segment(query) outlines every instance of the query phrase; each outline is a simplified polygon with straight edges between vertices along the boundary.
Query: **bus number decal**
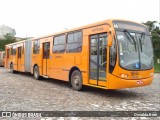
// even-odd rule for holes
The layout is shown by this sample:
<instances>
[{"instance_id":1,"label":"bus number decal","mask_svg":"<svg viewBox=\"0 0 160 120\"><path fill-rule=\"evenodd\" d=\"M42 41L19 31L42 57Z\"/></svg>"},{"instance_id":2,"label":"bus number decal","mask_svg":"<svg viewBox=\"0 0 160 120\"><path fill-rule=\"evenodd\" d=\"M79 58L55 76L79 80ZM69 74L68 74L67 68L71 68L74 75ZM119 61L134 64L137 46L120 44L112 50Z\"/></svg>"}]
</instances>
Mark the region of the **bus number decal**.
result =
<instances>
[{"instance_id":1,"label":"bus number decal","mask_svg":"<svg viewBox=\"0 0 160 120\"><path fill-rule=\"evenodd\" d=\"M105 29L102 27L96 27L98 28L93 28L92 31L93 32L103 31Z\"/></svg>"}]
</instances>

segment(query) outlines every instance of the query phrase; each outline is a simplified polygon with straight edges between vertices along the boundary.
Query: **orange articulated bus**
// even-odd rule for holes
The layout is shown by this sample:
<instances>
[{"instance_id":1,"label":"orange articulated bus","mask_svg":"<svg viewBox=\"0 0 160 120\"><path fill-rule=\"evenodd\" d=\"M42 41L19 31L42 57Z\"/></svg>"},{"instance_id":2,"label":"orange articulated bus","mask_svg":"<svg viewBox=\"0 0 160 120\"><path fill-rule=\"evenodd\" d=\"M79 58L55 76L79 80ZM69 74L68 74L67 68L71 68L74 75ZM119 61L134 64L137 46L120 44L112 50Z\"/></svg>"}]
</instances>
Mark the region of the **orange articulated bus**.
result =
<instances>
[{"instance_id":1,"label":"orange articulated bus","mask_svg":"<svg viewBox=\"0 0 160 120\"><path fill-rule=\"evenodd\" d=\"M7 45L6 46L6 62L5 67L10 68L12 72L17 71L25 72L29 72L33 74L35 79L39 79L41 76L49 78L60 79L58 80L68 81L71 86L76 90L81 90L83 85L96 87L106 89L117 89L137 87L144 86L148 85L152 83L154 70L153 67L153 50L151 38L150 34L146 26L135 22L122 20L109 20L104 21L65 31L50 35L32 39L32 40L23 41Z\"/></svg>"},{"instance_id":2,"label":"orange articulated bus","mask_svg":"<svg viewBox=\"0 0 160 120\"><path fill-rule=\"evenodd\" d=\"M26 72L31 72L31 59L32 61L31 54L32 40L30 39L31 40L26 40L9 44L5 46L6 52L5 67L11 70L12 73L17 72L15 71Z\"/></svg>"}]
</instances>

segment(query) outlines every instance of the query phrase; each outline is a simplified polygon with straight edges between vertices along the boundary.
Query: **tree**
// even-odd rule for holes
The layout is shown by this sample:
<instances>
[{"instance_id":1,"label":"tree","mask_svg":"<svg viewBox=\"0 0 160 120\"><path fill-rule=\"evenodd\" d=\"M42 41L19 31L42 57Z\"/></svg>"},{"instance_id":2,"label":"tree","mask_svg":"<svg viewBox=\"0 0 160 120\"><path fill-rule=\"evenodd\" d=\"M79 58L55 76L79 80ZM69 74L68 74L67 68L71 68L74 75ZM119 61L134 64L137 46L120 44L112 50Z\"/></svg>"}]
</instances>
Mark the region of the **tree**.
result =
<instances>
[{"instance_id":1,"label":"tree","mask_svg":"<svg viewBox=\"0 0 160 120\"><path fill-rule=\"evenodd\" d=\"M155 63L156 61L157 60L155 59L160 58L160 27L159 29L160 26L158 27L153 24L158 23L157 21L147 21L147 22L142 24L146 25L151 33L153 43L154 55Z\"/></svg>"},{"instance_id":2,"label":"tree","mask_svg":"<svg viewBox=\"0 0 160 120\"><path fill-rule=\"evenodd\" d=\"M154 30L155 26L154 27L154 23L157 23L157 21L147 21L146 23L142 23L147 26L150 32Z\"/></svg>"},{"instance_id":3,"label":"tree","mask_svg":"<svg viewBox=\"0 0 160 120\"><path fill-rule=\"evenodd\" d=\"M16 42L16 39L12 36L9 34L4 35L1 39L0 37L0 50L4 51L5 49L5 45Z\"/></svg>"}]
</instances>

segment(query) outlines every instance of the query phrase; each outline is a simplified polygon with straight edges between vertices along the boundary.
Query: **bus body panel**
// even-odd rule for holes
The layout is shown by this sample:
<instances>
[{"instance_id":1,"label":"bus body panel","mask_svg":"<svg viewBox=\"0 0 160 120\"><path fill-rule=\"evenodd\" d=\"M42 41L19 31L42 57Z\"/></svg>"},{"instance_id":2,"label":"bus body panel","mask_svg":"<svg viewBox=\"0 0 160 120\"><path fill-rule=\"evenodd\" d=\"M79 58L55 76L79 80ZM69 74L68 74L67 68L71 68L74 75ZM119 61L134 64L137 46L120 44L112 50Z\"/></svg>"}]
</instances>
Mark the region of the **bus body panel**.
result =
<instances>
[{"instance_id":1,"label":"bus body panel","mask_svg":"<svg viewBox=\"0 0 160 120\"><path fill-rule=\"evenodd\" d=\"M107 40L107 36L111 33L109 32L111 29L115 40L115 31L111 20L104 21L89 25L70 30L47 36L33 39L29 41L24 41L21 43L17 43L17 45L24 44L24 52L21 56L21 59L18 59L18 49L16 49L16 55L7 55L6 59L6 68L10 68L10 64L13 63L14 65L14 70L26 72L31 72L33 75L34 66L39 66L39 72L40 76L47 76L47 77L61 80L66 81L70 81L70 74L73 69L78 69L82 75L83 85L93 86L98 88L109 89L116 89L136 87L143 86L151 84L153 78L153 74L154 70L152 68L151 70L131 71L123 69L119 64L118 46L116 49L116 61L113 72L110 72L110 47L106 46L101 46L100 45L100 39L105 38L100 36L106 36L106 42ZM54 49L53 43L55 37L60 35L65 34L65 38L67 41L67 35L77 31L82 31L82 52L69 53L65 51L64 53L53 53L53 47ZM98 53L91 55L91 44L95 35L98 45L96 46ZM33 53L34 49L34 43L37 39L40 43L39 44L39 53ZM12 44L6 46L6 54L10 52L10 47ZM98 63L103 60L104 55L107 60L102 62L105 64L104 66ZM98 74L98 78L94 78L94 75L90 75L93 73ZM122 74L127 75L128 78L122 78ZM102 49L102 47L106 50L106 54ZM117 47L117 40L114 41ZM93 64L89 61L94 60ZM65 50L67 45L65 43ZM104 52L102 55L101 52ZM92 66L94 66L92 70ZM103 66L103 70L102 67Z\"/></svg>"},{"instance_id":2,"label":"bus body panel","mask_svg":"<svg viewBox=\"0 0 160 120\"><path fill-rule=\"evenodd\" d=\"M25 72L31 72L31 68L32 58L32 54L31 56L32 52L31 49L32 51L32 40L27 40L26 42L25 40L25 44L24 55L25 53L24 60L24 66Z\"/></svg>"},{"instance_id":3,"label":"bus body panel","mask_svg":"<svg viewBox=\"0 0 160 120\"><path fill-rule=\"evenodd\" d=\"M33 54L33 46L34 42L32 39L32 48L31 53L32 51L32 58L31 56L32 59L31 72L33 75L33 70L35 65L37 65L39 68L40 75L42 75L42 65L41 67L42 63L41 60L42 58L43 57L37 54ZM41 54L42 56L41 50L42 46L41 48L41 44L40 45L40 49L39 54ZM39 42L41 43L41 41Z\"/></svg>"},{"instance_id":4,"label":"bus body panel","mask_svg":"<svg viewBox=\"0 0 160 120\"><path fill-rule=\"evenodd\" d=\"M149 85L151 84L153 80L153 76L152 76L148 78L136 80L128 80L117 77L113 75L111 75L109 81L108 89L117 89L128 88L139 87Z\"/></svg>"},{"instance_id":5,"label":"bus body panel","mask_svg":"<svg viewBox=\"0 0 160 120\"><path fill-rule=\"evenodd\" d=\"M0 51L0 66L4 66L5 53L4 51Z\"/></svg>"}]
</instances>

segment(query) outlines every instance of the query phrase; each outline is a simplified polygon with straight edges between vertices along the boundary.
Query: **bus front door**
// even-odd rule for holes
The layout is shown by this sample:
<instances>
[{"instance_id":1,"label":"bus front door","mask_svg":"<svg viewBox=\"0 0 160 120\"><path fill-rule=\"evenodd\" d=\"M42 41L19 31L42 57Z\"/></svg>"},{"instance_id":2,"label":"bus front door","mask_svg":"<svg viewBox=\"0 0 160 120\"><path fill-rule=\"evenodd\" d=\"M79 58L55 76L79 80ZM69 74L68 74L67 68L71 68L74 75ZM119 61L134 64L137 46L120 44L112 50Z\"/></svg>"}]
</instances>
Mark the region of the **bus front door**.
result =
<instances>
[{"instance_id":1,"label":"bus front door","mask_svg":"<svg viewBox=\"0 0 160 120\"><path fill-rule=\"evenodd\" d=\"M107 41L107 33L102 33L104 34L98 34L90 36L90 55L89 62L90 60L89 71L89 84L100 86L106 87L106 82L107 82L106 78L107 62L107 46L106 45Z\"/></svg>"},{"instance_id":2,"label":"bus front door","mask_svg":"<svg viewBox=\"0 0 160 120\"><path fill-rule=\"evenodd\" d=\"M21 71L21 67L22 63L21 65L22 53L22 47L18 47L18 53L17 66L17 70L20 71Z\"/></svg>"},{"instance_id":3,"label":"bus front door","mask_svg":"<svg viewBox=\"0 0 160 120\"><path fill-rule=\"evenodd\" d=\"M50 51L50 42L45 42L47 43L43 43L43 59L42 68L43 66L42 71L42 75L44 76L48 76L49 74L49 65Z\"/></svg>"}]
</instances>

